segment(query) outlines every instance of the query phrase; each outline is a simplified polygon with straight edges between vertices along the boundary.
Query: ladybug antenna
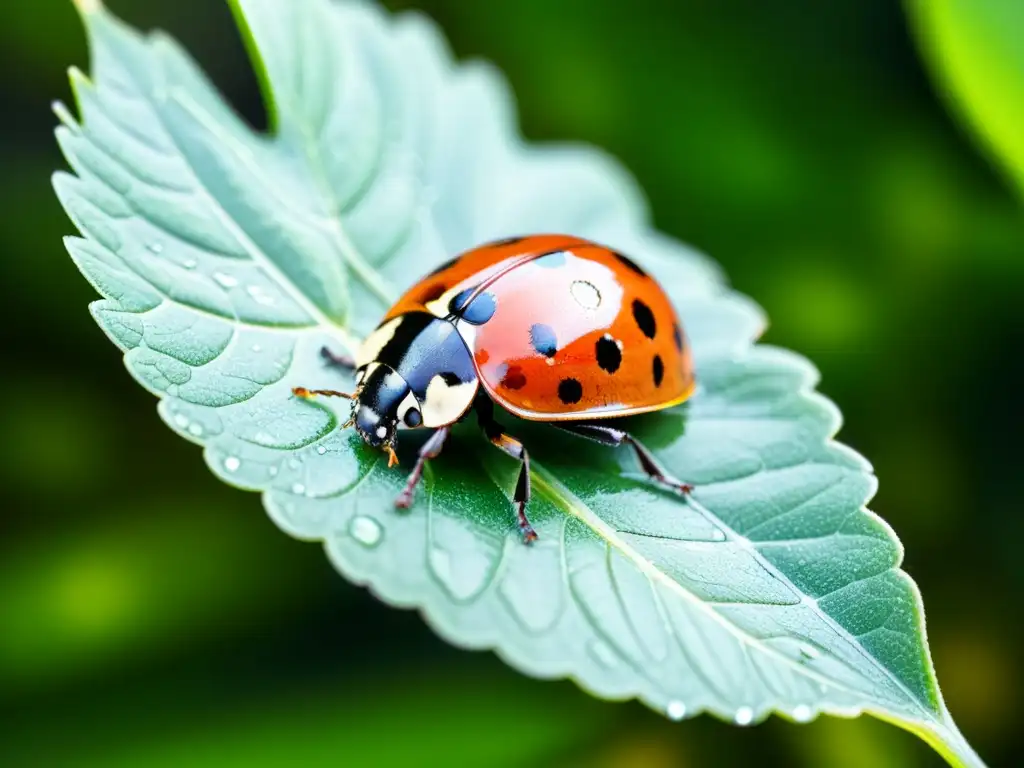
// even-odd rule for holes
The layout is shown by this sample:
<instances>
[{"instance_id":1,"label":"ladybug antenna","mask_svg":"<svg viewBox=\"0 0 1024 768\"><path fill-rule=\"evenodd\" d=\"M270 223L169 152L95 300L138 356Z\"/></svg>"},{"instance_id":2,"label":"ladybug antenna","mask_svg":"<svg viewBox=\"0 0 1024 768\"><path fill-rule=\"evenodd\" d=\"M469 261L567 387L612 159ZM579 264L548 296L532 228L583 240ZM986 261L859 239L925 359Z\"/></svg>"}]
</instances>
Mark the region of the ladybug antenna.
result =
<instances>
[{"instance_id":1,"label":"ladybug antenna","mask_svg":"<svg viewBox=\"0 0 1024 768\"><path fill-rule=\"evenodd\" d=\"M388 464L388 468L397 465L399 461L397 456L392 445L391 444L387 444L384 449L387 454L388 452L389 459Z\"/></svg>"},{"instance_id":2,"label":"ladybug antenna","mask_svg":"<svg viewBox=\"0 0 1024 768\"><path fill-rule=\"evenodd\" d=\"M358 391L355 395L334 390L320 389L311 390L304 387L293 387L292 392L295 396L307 399L317 396L340 397L352 400L358 396Z\"/></svg>"}]
</instances>

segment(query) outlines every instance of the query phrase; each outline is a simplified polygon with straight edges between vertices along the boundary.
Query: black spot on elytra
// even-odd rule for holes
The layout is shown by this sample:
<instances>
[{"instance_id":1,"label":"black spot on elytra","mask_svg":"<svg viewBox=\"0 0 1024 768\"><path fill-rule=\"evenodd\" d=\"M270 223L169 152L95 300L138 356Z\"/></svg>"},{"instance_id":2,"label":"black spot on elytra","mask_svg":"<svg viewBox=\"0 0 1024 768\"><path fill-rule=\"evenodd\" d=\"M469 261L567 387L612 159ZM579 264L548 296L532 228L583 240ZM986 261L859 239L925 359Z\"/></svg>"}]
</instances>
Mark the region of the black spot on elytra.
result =
<instances>
[{"instance_id":1,"label":"black spot on elytra","mask_svg":"<svg viewBox=\"0 0 1024 768\"><path fill-rule=\"evenodd\" d=\"M607 336L604 336L596 342L596 356L599 367L609 373L613 373L620 367L622 359L622 354L616 342Z\"/></svg>"},{"instance_id":2,"label":"black spot on elytra","mask_svg":"<svg viewBox=\"0 0 1024 768\"><path fill-rule=\"evenodd\" d=\"M619 252L613 252L615 257L625 266L641 277L647 277L647 273L640 266L627 256Z\"/></svg>"},{"instance_id":3,"label":"black spot on elytra","mask_svg":"<svg viewBox=\"0 0 1024 768\"><path fill-rule=\"evenodd\" d=\"M656 387L660 387L664 376L664 365L660 355L655 355L653 362L653 379Z\"/></svg>"},{"instance_id":4,"label":"black spot on elytra","mask_svg":"<svg viewBox=\"0 0 1024 768\"><path fill-rule=\"evenodd\" d=\"M556 354L557 348L557 341L555 333L551 326L544 324L534 324L530 329L530 340L533 347L538 353L548 357L552 357Z\"/></svg>"},{"instance_id":5,"label":"black spot on elytra","mask_svg":"<svg viewBox=\"0 0 1024 768\"><path fill-rule=\"evenodd\" d=\"M678 323L673 323L673 335L675 344L678 349L681 353L684 347L684 342L682 332L680 327Z\"/></svg>"},{"instance_id":6,"label":"black spot on elytra","mask_svg":"<svg viewBox=\"0 0 1024 768\"><path fill-rule=\"evenodd\" d=\"M527 380L520 366L513 365L508 366L501 378L500 382L503 387L513 390L518 390L526 386Z\"/></svg>"},{"instance_id":7,"label":"black spot on elytra","mask_svg":"<svg viewBox=\"0 0 1024 768\"><path fill-rule=\"evenodd\" d=\"M425 304L434 301L442 296L446 290L446 286L442 283L433 283L423 290L421 297L421 301Z\"/></svg>"},{"instance_id":8,"label":"black spot on elytra","mask_svg":"<svg viewBox=\"0 0 1024 768\"><path fill-rule=\"evenodd\" d=\"M458 261L460 257L454 257L444 262L437 267L435 269L428 273L427 277L433 276L438 274L450 268Z\"/></svg>"},{"instance_id":9,"label":"black spot on elytra","mask_svg":"<svg viewBox=\"0 0 1024 768\"><path fill-rule=\"evenodd\" d=\"M559 249L558 250L550 251L539 256L532 262L537 266L545 268L558 268L566 265L566 251Z\"/></svg>"},{"instance_id":10,"label":"black spot on elytra","mask_svg":"<svg viewBox=\"0 0 1024 768\"><path fill-rule=\"evenodd\" d=\"M422 422L422 416L419 410L415 408L410 408L406 413L404 417L404 421L406 425L412 428L418 427Z\"/></svg>"},{"instance_id":11,"label":"black spot on elytra","mask_svg":"<svg viewBox=\"0 0 1024 768\"><path fill-rule=\"evenodd\" d=\"M582 386L578 380L571 378L565 378L558 384L558 395L560 400L565 404L573 404L579 402L583 393Z\"/></svg>"},{"instance_id":12,"label":"black spot on elytra","mask_svg":"<svg viewBox=\"0 0 1024 768\"><path fill-rule=\"evenodd\" d=\"M654 316L650 308L644 302L639 299L634 299L632 303L632 310L634 319L644 335L651 339L655 337L657 328Z\"/></svg>"},{"instance_id":13,"label":"black spot on elytra","mask_svg":"<svg viewBox=\"0 0 1024 768\"><path fill-rule=\"evenodd\" d=\"M451 299L448 309L450 313L474 325L482 325L491 319L496 309L496 301L494 295L486 291L478 295L470 301L470 298L476 289L475 285L462 291Z\"/></svg>"}]
</instances>

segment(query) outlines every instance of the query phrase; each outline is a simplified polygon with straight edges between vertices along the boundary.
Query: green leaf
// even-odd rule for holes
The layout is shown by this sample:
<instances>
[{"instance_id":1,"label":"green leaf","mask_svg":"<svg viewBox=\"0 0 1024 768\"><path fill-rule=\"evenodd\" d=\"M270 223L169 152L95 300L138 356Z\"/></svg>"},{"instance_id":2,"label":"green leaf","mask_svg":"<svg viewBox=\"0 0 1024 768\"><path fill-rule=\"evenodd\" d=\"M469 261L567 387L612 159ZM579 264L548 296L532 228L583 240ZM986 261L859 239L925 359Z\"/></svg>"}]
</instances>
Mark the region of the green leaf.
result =
<instances>
[{"instance_id":1,"label":"green leaf","mask_svg":"<svg viewBox=\"0 0 1024 768\"><path fill-rule=\"evenodd\" d=\"M841 422L835 407L812 391L817 375L806 361L782 350L751 345L765 323L757 307L727 288L713 262L650 228L641 193L616 162L590 148L527 146L517 134L510 95L499 75L484 63L456 64L435 27L416 13L390 17L369 4L321 1L234 0L270 108L273 136L255 134L234 114L185 54L165 35L140 36L96 6L86 10L94 81L72 72L82 123L60 107L59 141L77 175L57 174L54 184L65 208L85 237L67 241L73 260L104 297L91 310L141 384L160 397L159 414L182 436L203 446L209 467L226 482L261 493L270 516L288 534L321 542L341 573L396 606L418 608L441 636L466 648L491 649L527 675L572 678L596 696L636 698L676 720L705 712L746 725L775 712L803 722L823 712L846 716L869 712L920 734L955 764L980 765L942 703L930 663L917 588L899 568L903 550L886 525L862 506L876 487L867 462L830 439ZM690 403L671 412L632 420L632 427L676 474L698 485L691 503L661 492L642 479L630 455L512 422L536 457L531 516L541 540L530 548L519 541L508 497L517 467L465 426L430 469L412 510L400 514L391 504L405 479L340 425L346 406L290 398L292 385L340 387L347 383L318 360L320 346L351 350L402 288L441 261L483 240L536 231L571 231L637 255L669 288L691 336L701 390Z\"/></svg>"},{"instance_id":2,"label":"green leaf","mask_svg":"<svg viewBox=\"0 0 1024 768\"><path fill-rule=\"evenodd\" d=\"M907 8L920 46L934 76L943 87L952 107L969 123L985 148L1009 174L1020 193L1024 193L1024 84L1024 48L1021 44L1021 36L1024 31L1024 4L1010 0L907 0Z\"/></svg>"}]
</instances>

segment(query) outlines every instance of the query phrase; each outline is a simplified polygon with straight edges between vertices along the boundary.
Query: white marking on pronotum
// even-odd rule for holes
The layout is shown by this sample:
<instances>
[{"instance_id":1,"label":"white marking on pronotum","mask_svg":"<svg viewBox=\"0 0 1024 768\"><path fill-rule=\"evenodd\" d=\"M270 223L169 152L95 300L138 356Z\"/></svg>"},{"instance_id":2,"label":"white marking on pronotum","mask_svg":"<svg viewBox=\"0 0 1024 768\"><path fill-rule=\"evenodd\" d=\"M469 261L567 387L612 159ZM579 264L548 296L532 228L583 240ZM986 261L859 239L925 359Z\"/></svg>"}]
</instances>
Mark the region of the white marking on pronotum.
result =
<instances>
[{"instance_id":1,"label":"white marking on pronotum","mask_svg":"<svg viewBox=\"0 0 1024 768\"><path fill-rule=\"evenodd\" d=\"M470 407L477 392L479 383L476 378L468 382L451 385L447 384L441 375L436 375L431 380L426 391L421 410L424 427L438 427L453 423Z\"/></svg>"},{"instance_id":2,"label":"white marking on pronotum","mask_svg":"<svg viewBox=\"0 0 1024 768\"><path fill-rule=\"evenodd\" d=\"M356 357L356 366L361 367L375 361L383 348L393 337L398 327L403 320L403 316L398 316L380 326L368 335L361 346Z\"/></svg>"},{"instance_id":3,"label":"white marking on pronotum","mask_svg":"<svg viewBox=\"0 0 1024 768\"><path fill-rule=\"evenodd\" d=\"M399 406L397 411L398 425L398 429L405 429L409 428L405 422L406 416L410 410L419 408L419 404L411 390L402 401Z\"/></svg>"},{"instance_id":4,"label":"white marking on pronotum","mask_svg":"<svg viewBox=\"0 0 1024 768\"><path fill-rule=\"evenodd\" d=\"M386 426L382 425L376 429L376 434L378 438L383 438L387 435L387 430Z\"/></svg>"}]
</instances>

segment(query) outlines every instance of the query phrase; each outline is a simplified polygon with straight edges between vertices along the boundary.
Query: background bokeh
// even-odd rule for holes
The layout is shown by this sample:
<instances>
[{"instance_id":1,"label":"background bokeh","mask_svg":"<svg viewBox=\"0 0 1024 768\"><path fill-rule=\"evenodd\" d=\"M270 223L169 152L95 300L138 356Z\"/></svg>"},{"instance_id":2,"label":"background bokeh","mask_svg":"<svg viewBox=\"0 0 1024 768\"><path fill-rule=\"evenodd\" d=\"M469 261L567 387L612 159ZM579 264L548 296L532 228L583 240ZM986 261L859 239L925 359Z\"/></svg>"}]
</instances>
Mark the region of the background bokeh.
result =
<instances>
[{"instance_id":1,"label":"background bokeh","mask_svg":"<svg viewBox=\"0 0 1024 768\"><path fill-rule=\"evenodd\" d=\"M0 279L3 289L0 467L0 764L7 766L444 765L671 766L737 765L932 766L940 759L908 733L872 720L821 719L803 727L776 720L744 730L705 717L675 725L637 705L595 701L567 682L541 682L518 676L490 654L458 652L435 637L415 613L388 608L335 574L318 547L291 540L266 519L257 497L227 488L206 471L197 449L172 435L85 309L94 296L62 248L60 237L73 231L50 189L49 174L64 165L52 136L51 99L69 100L65 66L88 67L81 25L67 0L4 3L0 42ZM518 97L524 133L531 139L581 139L611 150L640 179L659 227L716 257L737 288L764 305L773 322L765 340L807 354L824 374L821 388L847 416L840 438L872 459L882 484L871 506L895 528L907 548L905 567L925 594L930 645L948 704L965 734L991 765L1011 765L1024 754L1020 725L1022 542L1020 359L1024 346L1024 205L951 114L916 51L902 7L891 0L686 1L390 0L389 8L422 8L442 24L457 55L488 57L506 73ZM265 124L256 85L227 8L220 0L107 0L112 10L139 28L164 27L185 43L239 109L258 127Z\"/></svg>"}]
</instances>

